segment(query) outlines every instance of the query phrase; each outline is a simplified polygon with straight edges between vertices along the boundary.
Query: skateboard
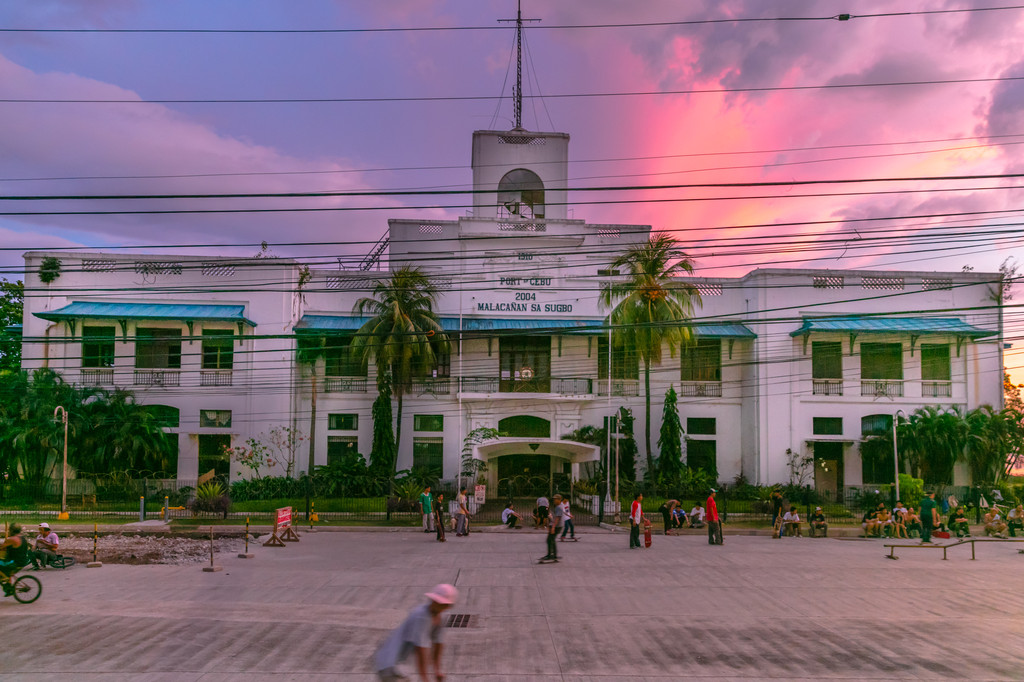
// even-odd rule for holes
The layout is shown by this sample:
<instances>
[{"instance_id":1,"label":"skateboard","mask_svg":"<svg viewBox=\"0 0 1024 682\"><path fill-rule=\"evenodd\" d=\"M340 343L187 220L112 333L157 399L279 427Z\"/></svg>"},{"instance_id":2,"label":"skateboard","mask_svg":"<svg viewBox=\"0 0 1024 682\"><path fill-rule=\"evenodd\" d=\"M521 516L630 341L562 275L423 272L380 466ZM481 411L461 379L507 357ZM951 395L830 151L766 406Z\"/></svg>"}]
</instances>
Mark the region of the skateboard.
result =
<instances>
[{"instance_id":1,"label":"skateboard","mask_svg":"<svg viewBox=\"0 0 1024 682\"><path fill-rule=\"evenodd\" d=\"M777 539L781 539L782 523L782 518L781 516L777 518L775 523L773 527L772 538Z\"/></svg>"},{"instance_id":2,"label":"skateboard","mask_svg":"<svg viewBox=\"0 0 1024 682\"><path fill-rule=\"evenodd\" d=\"M536 562L539 564L553 563L557 563L560 561L556 558L553 558L543 557Z\"/></svg>"},{"instance_id":3,"label":"skateboard","mask_svg":"<svg viewBox=\"0 0 1024 682\"><path fill-rule=\"evenodd\" d=\"M576 542L580 539L576 537L567 537L565 538L559 538L559 541L563 541Z\"/></svg>"},{"instance_id":4,"label":"skateboard","mask_svg":"<svg viewBox=\"0 0 1024 682\"><path fill-rule=\"evenodd\" d=\"M645 520L644 527L644 542L645 548L650 548L652 543L652 535L651 524L649 520Z\"/></svg>"}]
</instances>

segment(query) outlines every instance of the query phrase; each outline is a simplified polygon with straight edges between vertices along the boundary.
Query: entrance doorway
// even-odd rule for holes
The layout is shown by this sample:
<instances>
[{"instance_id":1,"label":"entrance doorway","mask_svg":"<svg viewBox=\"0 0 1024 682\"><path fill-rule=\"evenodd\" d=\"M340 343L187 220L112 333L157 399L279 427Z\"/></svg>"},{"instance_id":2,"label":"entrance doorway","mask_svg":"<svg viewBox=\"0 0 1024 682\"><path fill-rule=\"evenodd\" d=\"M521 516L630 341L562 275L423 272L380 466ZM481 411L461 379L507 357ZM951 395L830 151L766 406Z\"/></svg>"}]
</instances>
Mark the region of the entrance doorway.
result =
<instances>
[{"instance_id":1,"label":"entrance doorway","mask_svg":"<svg viewBox=\"0 0 1024 682\"><path fill-rule=\"evenodd\" d=\"M507 498L536 496L549 494L551 483L550 477L551 459L549 455L520 454L502 455L497 458L498 484L498 494L502 499Z\"/></svg>"},{"instance_id":2,"label":"entrance doorway","mask_svg":"<svg viewBox=\"0 0 1024 682\"><path fill-rule=\"evenodd\" d=\"M212 471L215 478L227 483L230 473L230 458L226 449L230 447L231 441L231 434L199 434L198 439L198 477L201 478Z\"/></svg>"},{"instance_id":3,"label":"entrance doorway","mask_svg":"<svg viewBox=\"0 0 1024 682\"><path fill-rule=\"evenodd\" d=\"M814 482L817 493L829 502L842 501L843 481L843 443L820 441L813 443L814 455Z\"/></svg>"}]
</instances>

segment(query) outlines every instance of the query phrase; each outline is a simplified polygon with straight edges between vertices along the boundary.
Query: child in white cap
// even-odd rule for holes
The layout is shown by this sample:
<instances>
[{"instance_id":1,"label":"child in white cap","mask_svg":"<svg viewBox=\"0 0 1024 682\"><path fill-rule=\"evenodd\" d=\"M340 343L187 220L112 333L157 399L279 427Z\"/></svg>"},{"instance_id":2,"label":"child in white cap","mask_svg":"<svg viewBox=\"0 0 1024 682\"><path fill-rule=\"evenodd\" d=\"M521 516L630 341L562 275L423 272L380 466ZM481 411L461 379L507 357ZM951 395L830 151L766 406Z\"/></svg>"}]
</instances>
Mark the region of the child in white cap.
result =
<instances>
[{"instance_id":1,"label":"child in white cap","mask_svg":"<svg viewBox=\"0 0 1024 682\"><path fill-rule=\"evenodd\" d=\"M442 614L457 600L458 590L451 584L439 584L425 594L429 602L414 608L401 625L390 634L375 654L375 666L380 679L389 681L408 679L398 668L414 651L419 679L430 680L429 669L432 661L435 678L439 682L445 679L441 667L443 623Z\"/></svg>"}]
</instances>

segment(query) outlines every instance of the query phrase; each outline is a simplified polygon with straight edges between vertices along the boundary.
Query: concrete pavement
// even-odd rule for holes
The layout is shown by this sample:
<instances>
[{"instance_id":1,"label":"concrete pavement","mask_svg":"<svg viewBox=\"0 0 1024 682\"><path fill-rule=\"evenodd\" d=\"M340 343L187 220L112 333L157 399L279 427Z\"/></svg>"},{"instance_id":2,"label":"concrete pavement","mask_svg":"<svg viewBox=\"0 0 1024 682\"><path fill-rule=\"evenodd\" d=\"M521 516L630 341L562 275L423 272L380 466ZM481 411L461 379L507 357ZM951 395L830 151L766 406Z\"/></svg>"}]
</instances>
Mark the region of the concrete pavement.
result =
<instances>
[{"instance_id":1,"label":"concrete pavement","mask_svg":"<svg viewBox=\"0 0 1024 682\"><path fill-rule=\"evenodd\" d=\"M709 547L702 536L655 537L651 550L628 550L625 535L584 528L581 542L558 544L564 561L546 566L534 562L544 551L543 534L531 530L477 533L440 544L423 533L302 533L302 541L281 549L257 547L254 560L219 555L223 573L203 573L200 566L108 566L43 572L43 597L32 606L0 601L0 629L6 649L0 659L0 680L44 679L170 681L374 680L370 659L377 645L436 582L453 582L462 593L453 613L473 614L469 629L449 629L444 661L451 681L561 680L571 682L692 679L1024 679L1024 598L1019 577L1024 563L1019 544L978 544L978 561L971 561L969 548L953 548L946 562L936 550L904 550L899 561L885 559L881 541L727 536L724 547Z\"/></svg>"}]
</instances>

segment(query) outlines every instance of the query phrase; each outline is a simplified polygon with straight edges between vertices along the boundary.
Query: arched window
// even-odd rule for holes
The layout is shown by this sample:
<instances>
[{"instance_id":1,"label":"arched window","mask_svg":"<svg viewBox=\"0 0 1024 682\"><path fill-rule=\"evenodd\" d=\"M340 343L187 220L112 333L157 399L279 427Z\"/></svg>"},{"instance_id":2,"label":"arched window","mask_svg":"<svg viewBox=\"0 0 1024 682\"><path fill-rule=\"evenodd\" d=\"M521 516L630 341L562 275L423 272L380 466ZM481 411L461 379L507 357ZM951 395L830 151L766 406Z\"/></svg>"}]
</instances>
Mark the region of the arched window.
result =
<instances>
[{"instance_id":1,"label":"arched window","mask_svg":"<svg viewBox=\"0 0 1024 682\"><path fill-rule=\"evenodd\" d=\"M499 421L499 432L510 437L524 437L541 438L546 439L550 438L551 430L550 422L542 418L528 415L520 415L506 418Z\"/></svg>"},{"instance_id":2,"label":"arched window","mask_svg":"<svg viewBox=\"0 0 1024 682\"><path fill-rule=\"evenodd\" d=\"M545 200L543 183L535 173L526 169L515 169L504 175L498 185L498 200L499 208L511 215L527 218L545 218Z\"/></svg>"}]
</instances>

